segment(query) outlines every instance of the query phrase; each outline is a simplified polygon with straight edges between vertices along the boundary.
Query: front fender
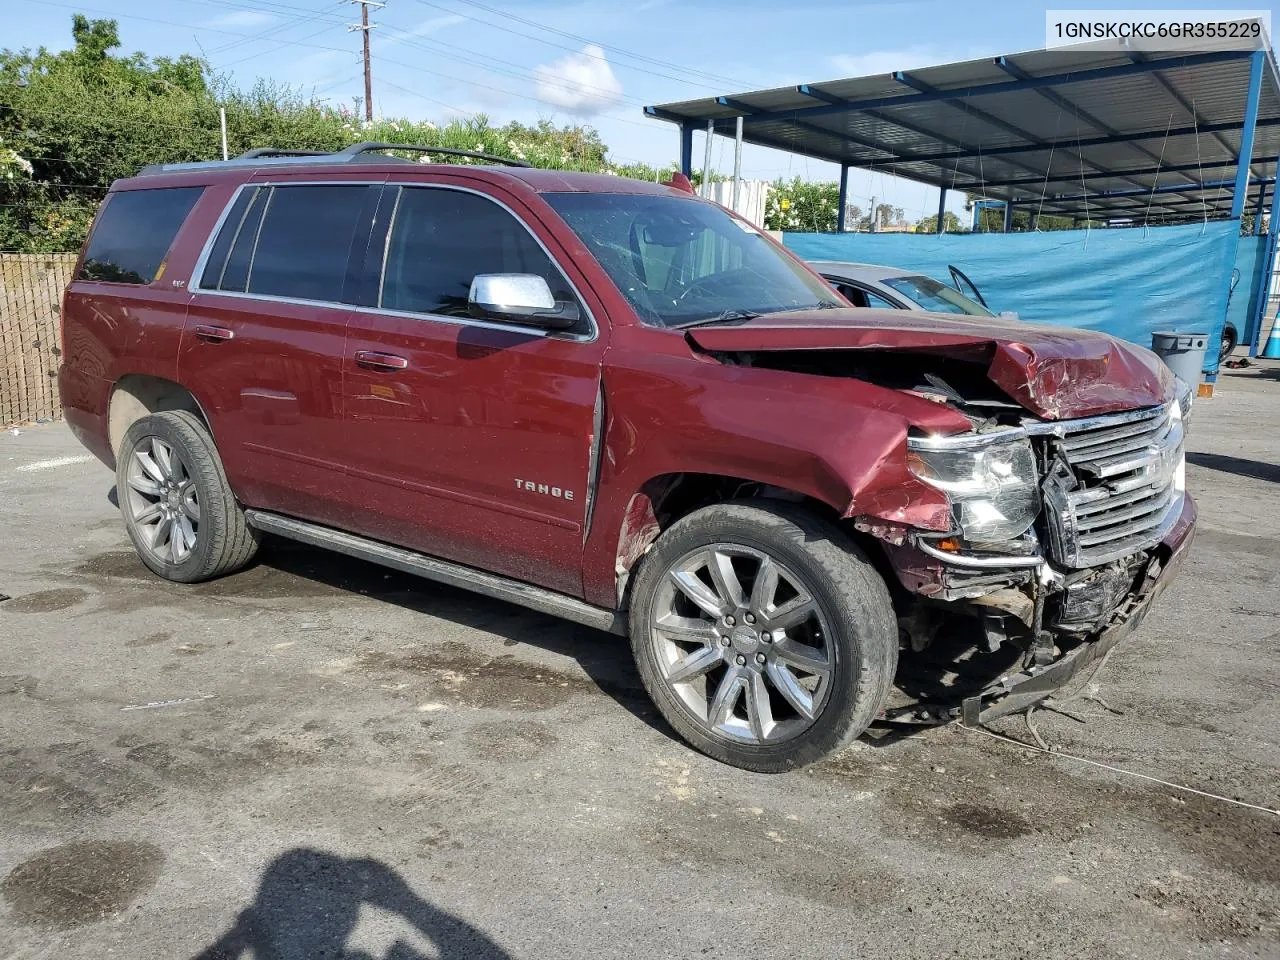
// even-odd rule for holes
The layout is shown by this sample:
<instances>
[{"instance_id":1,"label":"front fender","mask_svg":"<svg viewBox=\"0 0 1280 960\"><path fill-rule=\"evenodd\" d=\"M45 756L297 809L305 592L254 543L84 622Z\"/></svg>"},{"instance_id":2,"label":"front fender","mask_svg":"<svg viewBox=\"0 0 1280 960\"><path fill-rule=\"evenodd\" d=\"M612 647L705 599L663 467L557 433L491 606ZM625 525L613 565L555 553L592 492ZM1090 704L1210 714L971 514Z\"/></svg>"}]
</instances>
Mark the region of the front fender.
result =
<instances>
[{"instance_id":1,"label":"front fender","mask_svg":"<svg viewBox=\"0 0 1280 960\"><path fill-rule=\"evenodd\" d=\"M854 380L724 364L710 357L637 354L621 359L611 356L603 374L607 410L599 491L590 535L584 554L584 578L589 600L612 604L620 540L627 535L628 511L636 512L635 496L655 477L676 473L709 474L779 487L822 502L843 516L868 516L930 530L947 530L950 520L944 495L911 476L905 461L907 431L912 427L952 433L970 428L968 420L954 410L925 399Z\"/></svg>"}]
</instances>

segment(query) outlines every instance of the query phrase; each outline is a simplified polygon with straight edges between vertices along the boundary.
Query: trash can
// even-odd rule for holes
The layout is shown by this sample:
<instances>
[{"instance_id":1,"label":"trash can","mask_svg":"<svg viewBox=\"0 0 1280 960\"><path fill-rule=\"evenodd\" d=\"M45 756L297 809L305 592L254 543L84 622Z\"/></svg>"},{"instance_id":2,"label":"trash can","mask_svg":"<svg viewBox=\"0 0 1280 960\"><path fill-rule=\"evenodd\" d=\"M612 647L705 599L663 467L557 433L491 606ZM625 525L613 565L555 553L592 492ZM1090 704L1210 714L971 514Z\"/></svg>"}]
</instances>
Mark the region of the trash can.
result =
<instances>
[{"instance_id":1,"label":"trash can","mask_svg":"<svg viewBox=\"0 0 1280 960\"><path fill-rule=\"evenodd\" d=\"M1209 337L1208 333L1195 331L1191 332L1162 331L1152 333L1152 349L1165 363L1174 374L1194 389L1200 382Z\"/></svg>"}]
</instances>

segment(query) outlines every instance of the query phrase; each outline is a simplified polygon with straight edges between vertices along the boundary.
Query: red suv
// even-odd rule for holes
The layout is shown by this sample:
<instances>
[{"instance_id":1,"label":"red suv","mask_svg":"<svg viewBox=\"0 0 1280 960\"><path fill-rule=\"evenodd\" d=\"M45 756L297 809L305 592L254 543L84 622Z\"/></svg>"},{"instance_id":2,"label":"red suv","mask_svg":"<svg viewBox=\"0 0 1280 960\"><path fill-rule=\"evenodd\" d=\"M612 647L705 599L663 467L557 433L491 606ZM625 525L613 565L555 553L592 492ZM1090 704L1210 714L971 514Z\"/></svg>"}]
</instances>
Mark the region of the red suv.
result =
<instances>
[{"instance_id":1,"label":"red suv","mask_svg":"<svg viewBox=\"0 0 1280 960\"><path fill-rule=\"evenodd\" d=\"M358 144L337 154L302 156L259 150L230 161L151 167L111 188L65 296L61 392L68 422L84 445L115 470L123 519L143 562L162 578L186 583L226 574L250 562L264 533L294 538L629 636L642 679L665 718L695 747L726 762L762 772L789 769L836 752L876 719L980 722L1042 700L1132 630L1172 576L1191 539L1196 507L1184 491L1183 441L1191 395L1151 353L1100 334L979 318L852 308L813 272L755 227L680 186L506 165L424 164L378 153L389 145Z\"/></svg>"}]
</instances>

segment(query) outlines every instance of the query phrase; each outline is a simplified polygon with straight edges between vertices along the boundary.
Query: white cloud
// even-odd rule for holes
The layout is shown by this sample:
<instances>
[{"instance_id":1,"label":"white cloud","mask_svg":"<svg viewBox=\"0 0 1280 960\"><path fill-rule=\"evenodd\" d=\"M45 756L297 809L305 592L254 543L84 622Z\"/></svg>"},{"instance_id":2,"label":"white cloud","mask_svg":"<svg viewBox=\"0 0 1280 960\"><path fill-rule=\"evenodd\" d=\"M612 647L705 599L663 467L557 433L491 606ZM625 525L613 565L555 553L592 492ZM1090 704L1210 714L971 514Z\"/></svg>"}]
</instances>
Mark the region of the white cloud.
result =
<instances>
[{"instance_id":1,"label":"white cloud","mask_svg":"<svg viewBox=\"0 0 1280 960\"><path fill-rule=\"evenodd\" d=\"M204 22L202 26L211 28L246 27L259 26L275 19L272 14L260 11L244 10L229 13Z\"/></svg>"},{"instance_id":2,"label":"white cloud","mask_svg":"<svg viewBox=\"0 0 1280 960\"><path fill-rule=\"evenodd\" d=\"M539 65L533 69L538 100L587 116L600 113L620 102L622 97L622 87L605 57L603 49L596 45L588 45L579 53L571 54L550 64Z\"/></svg>"}]
</instances>

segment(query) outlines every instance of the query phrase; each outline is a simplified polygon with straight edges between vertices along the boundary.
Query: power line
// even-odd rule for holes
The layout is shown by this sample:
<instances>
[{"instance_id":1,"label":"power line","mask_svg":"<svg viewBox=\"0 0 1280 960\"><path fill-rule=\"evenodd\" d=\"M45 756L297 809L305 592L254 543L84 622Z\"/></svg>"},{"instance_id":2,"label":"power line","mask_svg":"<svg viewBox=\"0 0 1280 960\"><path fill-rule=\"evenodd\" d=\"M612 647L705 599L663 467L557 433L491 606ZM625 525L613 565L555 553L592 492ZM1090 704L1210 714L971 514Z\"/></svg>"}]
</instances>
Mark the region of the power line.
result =
<instances>
[{"instance_id":1,"label":"power line","mask_svg":"<svg viewBox=\"0 0 1280 960\"><path fill-rule=\"evenodd\" d=\"M742 82L693 68L608 45L519 16L508 11L501 10L473 0L455 0L507 20L516 22L585 45L595 45L627 58L703 79L687 80L632 65L624 65L630 69L667 79L685 83L691 82L711 89L722 89L725 84L736 87L747 86ZM567 46L486 20L465 14L430 0L418 0L420 3L481 24L557 48L592 56L579 48Z\"/></svg>"}]
</instances>

